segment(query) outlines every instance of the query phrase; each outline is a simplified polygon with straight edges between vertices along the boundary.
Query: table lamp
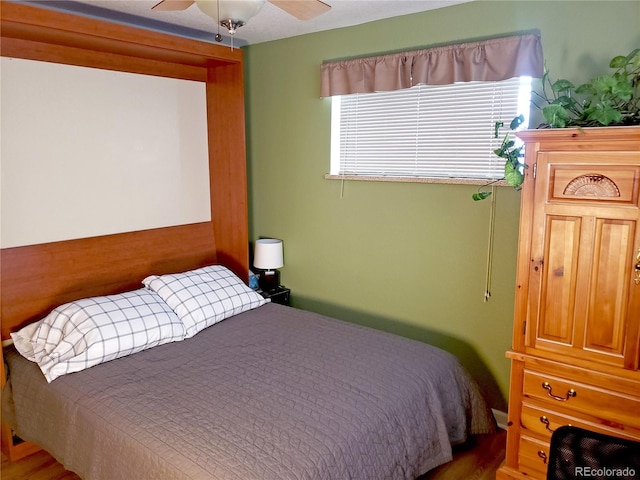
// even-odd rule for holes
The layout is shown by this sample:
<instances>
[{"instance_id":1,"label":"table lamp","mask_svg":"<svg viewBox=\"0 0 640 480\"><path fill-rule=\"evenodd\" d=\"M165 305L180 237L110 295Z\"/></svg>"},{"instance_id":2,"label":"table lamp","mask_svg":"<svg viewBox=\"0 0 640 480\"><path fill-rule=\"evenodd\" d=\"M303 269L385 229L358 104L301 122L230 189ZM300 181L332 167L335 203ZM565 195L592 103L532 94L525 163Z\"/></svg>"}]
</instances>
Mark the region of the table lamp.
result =
<instances>
[{"instance_id":1,"label":"table lamp","mask_svg":"<svg viewBox=\"0 0 640 480\"><path fill-rule=\"evenodd\" d=\"M277 289L280 284L280 277L278 269L284 265L283 256L283 244L282 240L270 238L256 239L254 251L254 267L264 271L259 275L258 285L263 291L268 292Z\"/></svg>"}]
</instances>

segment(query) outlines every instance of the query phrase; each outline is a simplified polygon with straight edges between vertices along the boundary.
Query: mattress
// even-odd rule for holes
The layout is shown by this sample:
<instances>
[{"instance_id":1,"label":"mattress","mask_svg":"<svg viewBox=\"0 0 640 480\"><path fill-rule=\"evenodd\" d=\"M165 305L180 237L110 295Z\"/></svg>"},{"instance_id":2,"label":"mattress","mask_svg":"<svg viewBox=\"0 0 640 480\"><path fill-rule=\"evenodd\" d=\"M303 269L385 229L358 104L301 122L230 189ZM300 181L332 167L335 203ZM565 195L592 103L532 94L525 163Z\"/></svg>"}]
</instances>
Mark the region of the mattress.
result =
<instances>
[{"instance_id":1,"label":"mattress","mask_svg":"<svg viewBox=\"0 0 640 480\"><path fill-rule=\"evenodd\" d=\"M38 367L11 350L5 356L10 377L3 395L4 413L20 437L41 445L68 469L88 480L146 479L269 480L413 479L452 458L451 446L466 440L467 435L494 431L493 418L477 387L455 357L425 343L272 303L221 321L184 341L162 345L61 377L48 384Z\"/></svg>"}]
</instances>

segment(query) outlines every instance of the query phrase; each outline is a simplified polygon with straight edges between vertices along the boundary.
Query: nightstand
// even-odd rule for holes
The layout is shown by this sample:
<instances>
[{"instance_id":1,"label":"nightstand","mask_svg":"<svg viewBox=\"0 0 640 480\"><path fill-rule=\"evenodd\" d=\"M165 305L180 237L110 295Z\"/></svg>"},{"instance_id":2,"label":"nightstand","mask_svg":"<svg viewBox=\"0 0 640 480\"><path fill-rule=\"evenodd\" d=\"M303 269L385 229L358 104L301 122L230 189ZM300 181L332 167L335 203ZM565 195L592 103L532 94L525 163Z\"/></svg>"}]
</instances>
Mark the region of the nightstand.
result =
<instances>
[{"instance_id":1,"label":"nightstand","mask_svg":"<svg viewBox=\"0 0 640 480\"><path fill-rule=\"evenodd\" d=\"M259 293L265 298L271 299L273 303L289 306L290 302L290 289L283 286L280 286L275 289L267 292L268 291L257 290L258 294Z\"/></svg>"}]
</instances>

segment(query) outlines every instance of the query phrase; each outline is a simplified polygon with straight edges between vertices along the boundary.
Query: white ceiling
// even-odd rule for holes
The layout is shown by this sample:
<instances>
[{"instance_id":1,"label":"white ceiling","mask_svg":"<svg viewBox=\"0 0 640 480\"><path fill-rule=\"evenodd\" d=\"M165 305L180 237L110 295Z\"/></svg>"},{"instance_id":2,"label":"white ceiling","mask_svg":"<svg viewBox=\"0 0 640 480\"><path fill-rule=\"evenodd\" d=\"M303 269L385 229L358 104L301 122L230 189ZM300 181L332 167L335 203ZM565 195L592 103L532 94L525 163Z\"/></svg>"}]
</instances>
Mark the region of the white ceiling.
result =
<instances>
[{"instance_id":1,"label":"white ceiling","mask_svg":"<svg viewBox=\"0 0 640 480\"><path fill-rule=\"evenodd\" d=\"M234 34L233 45L240 46L259 43L321 31L356 25L386 18L405 15L465 3L474 0L322 0L333 7L330 11L309 21L300 21L267 1L258 14ZM214 20L204 14L194 4L185 11L171 12L152 11L151 8L160 0L77 0L69 1L47 0L25 0L21 3L35 4L42 7L77 13L90 16L212 42L218 30ZM220 26L220 32L224 38L221 44L230 45L230 37L224 28Z\"/></svg>"}]
</instances>

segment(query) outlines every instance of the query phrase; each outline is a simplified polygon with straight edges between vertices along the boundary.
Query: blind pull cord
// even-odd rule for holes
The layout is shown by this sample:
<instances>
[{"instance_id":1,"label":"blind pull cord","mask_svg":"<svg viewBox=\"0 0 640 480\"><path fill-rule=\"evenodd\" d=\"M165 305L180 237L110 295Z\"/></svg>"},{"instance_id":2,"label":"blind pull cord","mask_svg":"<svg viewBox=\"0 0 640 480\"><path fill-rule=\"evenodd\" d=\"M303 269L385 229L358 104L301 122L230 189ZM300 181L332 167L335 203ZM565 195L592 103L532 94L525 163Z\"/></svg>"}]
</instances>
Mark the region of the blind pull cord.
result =
<instances>
[{"instance_id":1,"label":"blind pull cord","mask_svg":"<svg viewBox=\"0 0 640 480\"><path fill-rule=\"evenodd\" d=\"M496 189L494 184L491 188L491 202L490 207L489 230L486 275L485 284L484 303L488 302L491 296L491 282L492 272L493 250L495 227L495 221Z\"/></svg>"}]
</instances>

